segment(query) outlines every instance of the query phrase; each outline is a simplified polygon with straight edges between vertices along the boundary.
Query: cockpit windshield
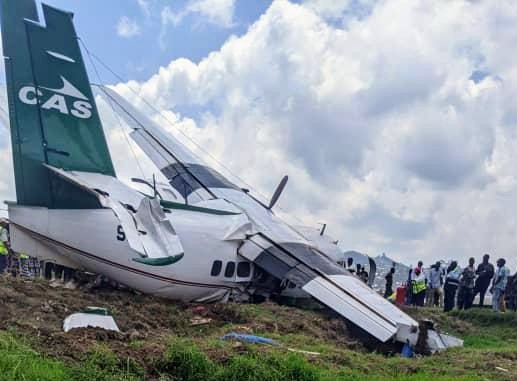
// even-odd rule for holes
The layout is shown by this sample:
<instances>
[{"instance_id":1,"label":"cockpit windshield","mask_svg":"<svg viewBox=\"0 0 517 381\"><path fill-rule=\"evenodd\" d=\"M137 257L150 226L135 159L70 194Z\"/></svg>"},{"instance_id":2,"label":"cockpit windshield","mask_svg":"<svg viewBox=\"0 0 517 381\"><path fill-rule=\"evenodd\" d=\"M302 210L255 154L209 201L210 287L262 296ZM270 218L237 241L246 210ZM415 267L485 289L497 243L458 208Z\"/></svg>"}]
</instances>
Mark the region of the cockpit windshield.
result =
<instances>
[{"instance_id":1,"label":"cockpit windshield","mask_svg":"<svg viewBox=\"0 0 517 381\"><path fill-rule=\"evenodd\" d=\"M169 179L171 186L174 188L186 199L194 192L198 191L199 189L214 188L222 188L239 189L239 188L213 169L203 165L197 164L188 164L174 163L162 169L162 173Z\"/></svg>"}]
</instances>

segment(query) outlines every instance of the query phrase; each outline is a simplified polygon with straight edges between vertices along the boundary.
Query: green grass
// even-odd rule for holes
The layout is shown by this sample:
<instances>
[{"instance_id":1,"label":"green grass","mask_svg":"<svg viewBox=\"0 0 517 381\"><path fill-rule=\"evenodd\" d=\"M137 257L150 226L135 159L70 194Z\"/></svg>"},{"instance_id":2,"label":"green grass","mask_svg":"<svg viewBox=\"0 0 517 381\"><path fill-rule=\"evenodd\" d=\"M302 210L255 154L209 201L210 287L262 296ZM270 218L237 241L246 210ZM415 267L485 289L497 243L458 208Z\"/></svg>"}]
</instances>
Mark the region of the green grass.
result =
<instances>
[{"instance_id":1,"label":"green grass","mask_svg":"<svg viewBox=\"0 0 517 381\"><path fill-rule=\"evenodd\" d=\"M492 348L498 351L509 349L509 350L517 348L517 314L512 312L502 313L496 314L489 310L472 309L468 311L452 311L449 315L457 319L471 324L470 330L463 335L466 348L488 349Z\"/></svg>"},{"instance_id":2,"label":"green grass","mask_svg":"<svg viewBox=\"0 0 517 381\"><path fill-rule=\"evenodd\" d=\"M0 333L0 381L6 381L24 380L53 381L69 380L69 375L68 370L64 364L43 357L26 345L21 343L9 334Z\"/></svg>"},{"instance_id":3,"label":"green grass","mask_svg":"<svg viewBox=\"0 0 517 381\"><path fill-rule=\"evenodd\" d=\"M470 322L481 327L508 327L515 328L517 325L517 313L511 312L511 311L504 313L495 313L488 309L475 309L465 311L455 310L450 312L449 315L461 320Z\"/></svg>"},{"instance_id":4,"label":"green grass","mask_svg":"<svg viewBox=\"0 0 517 381\"><path fill-rule=\"evenodd\" d=\"M140 380L144 378L144 370L131 359L124 360L120 359L108 350L100 347L87 355L83 364L69 365L46 357L33 350L25 341L10 333L0 332L0 381L18 381L22 380L33 381L68 381L72 380L81 381L127 381Z\"/></svg>"},{"instance_id":5,"label":"green grass","mask_svg":"<svg viewBox=\"0 0 517 381\"><path fill-rule=\"evenodd\" d=\"M484 378L467 375L462 377L440 376L425 372L411 375L400 373L395 368L390 371L391 375L386 374L387 368L373 370L382 374L366 374L360 370L343 368L341 370L323 367L319 364L312 364L300 355L278 351L254 351L252 346L245 354L232 355L222 363L215 363L191 341L177 338L171 344L168 350L153 363L152 375L161 380L190 381L328 381L356 381L397 380L418 381L475 380ZM99 347L88 354L82 364L68 365L42 356L11 334L1 333L0 338L0 380L5 381L25 380L50 381L72 380L83 381L133 381L146 379L143 369L130 359L120 359L104 347ZM365 366L379 360L375 355L356 356L356 362L365 361ZM402 360L385 359L389 363L383 365L390 367L389 362L396 363Z\"/></svg>"},{"instance_id":6,"label":"green grass","mask_svg":"<svg viewBox=\"0 0 517 381\"><path fill-rule=\"evenodd\" d=\"M412 313L433 316L444 329L465 339L465 347L451 350L433 356L411 359L405 359L398 356L388 357L380 354L354 350L344 345L340 346L304 331L282 334L266 330L262 333L281 342L282 347L271 347L219 341L220 334L236 328L231 323L215 327L202 327L196 335L188 335L183 329L175 336L170 337L168 346L159 352L150 353L148 357L133 358L125 352L116 354L109 347L109 341L95 346L82 355L81 361L63 357L59 359L51 358L38 351L38 340L22 336L15 332L0 332L0 381L51 381L71 380L76 381L132 381L152 379L163 381L271 381L423 381L517 380L517 314L509 313L496 315L489 311L472 310L452 313L445 315L438 311L412 311ZM243 306L242 311L235 306L227 306L225 312L236 325L250 320L261 319L265 324L282 322L269 311L263 312L259 306ZM127 347L145 354L148 347L145 339L129 341ZM320 356L305 356L287 351L287 347L319 352ZM307 320L315 317L314 313L307 313ZM508 369L507 373L496 368Z\"/></svg>"}]
</instances>

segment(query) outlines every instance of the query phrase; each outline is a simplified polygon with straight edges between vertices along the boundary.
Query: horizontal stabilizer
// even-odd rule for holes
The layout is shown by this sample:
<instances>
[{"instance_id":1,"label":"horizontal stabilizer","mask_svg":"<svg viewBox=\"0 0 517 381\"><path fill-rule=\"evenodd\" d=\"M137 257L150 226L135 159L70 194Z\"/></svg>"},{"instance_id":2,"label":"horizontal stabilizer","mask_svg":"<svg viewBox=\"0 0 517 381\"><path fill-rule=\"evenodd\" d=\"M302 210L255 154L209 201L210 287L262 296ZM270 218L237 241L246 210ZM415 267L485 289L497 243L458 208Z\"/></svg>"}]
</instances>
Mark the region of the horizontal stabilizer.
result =
<instances>
[{"instance_id":1,"label":"horizontal stabilizer","mask_svg":"<svg viewBox=\"0 0 517 381\"><path fill-rule=\"evenodd\" d=\"M170 222L166 217L160 204L159 200L147 198L133 189L126 186L116 178L96 173L90 173L74 171L66 171L47 165L46 166L49 170L89 192L96 195L103 206L112 210L118 218L126 238L131 248L140 254L143 258L156 259L163 259L167 262L173 260L175 256L183 255L183 250L180 240ZM155 264L159 262L148 262L144 264Z\"/></svg>"}]
</instances>

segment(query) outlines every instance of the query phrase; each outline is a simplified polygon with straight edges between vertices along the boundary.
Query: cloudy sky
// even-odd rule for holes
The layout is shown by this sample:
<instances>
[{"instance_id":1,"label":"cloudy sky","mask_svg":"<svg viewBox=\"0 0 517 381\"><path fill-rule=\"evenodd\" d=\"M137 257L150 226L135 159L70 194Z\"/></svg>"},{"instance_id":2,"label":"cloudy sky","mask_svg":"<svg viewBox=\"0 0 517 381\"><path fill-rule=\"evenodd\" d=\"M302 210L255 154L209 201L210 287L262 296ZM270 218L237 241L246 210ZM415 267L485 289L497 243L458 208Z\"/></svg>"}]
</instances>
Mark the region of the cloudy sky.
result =
<instances>
[{"instance_id":1,"label":"cloudy sky","mask_svg":"<svg viewBox=\"0 0 517 381\"><path fill-rule=\"evenodd\" d=\"M517 4L512 0L505 1L313 0L185 0L112 0L47 0L53 5L74 11L78 33L92 51L115 69L130 86L118 84L116 88L143 108L129 87L158 108L172 123L157 115L153 117L173 134L185 133L204 148L198 153L213 165L211 154L259 192L269 196L285 173L291 177L280 207L306 224L329 223L329 233L339 239L343 247L376 255L383 252L409 264L421 259L428 263L440 258L456 258L465 264L469 256L480 258L484 251L509 260L514 271L517 264L517 54ZM108 116L105 122L118 172L128 178L136 171L122 133ZM10 165L3 165L0 174L0 198L15 198ZM0 155L3 163L10 162L7 129L0 129ZM92 81L116 84L120 81L101 68L100 80L90 69Z\"/></svg>"}]
</instances>

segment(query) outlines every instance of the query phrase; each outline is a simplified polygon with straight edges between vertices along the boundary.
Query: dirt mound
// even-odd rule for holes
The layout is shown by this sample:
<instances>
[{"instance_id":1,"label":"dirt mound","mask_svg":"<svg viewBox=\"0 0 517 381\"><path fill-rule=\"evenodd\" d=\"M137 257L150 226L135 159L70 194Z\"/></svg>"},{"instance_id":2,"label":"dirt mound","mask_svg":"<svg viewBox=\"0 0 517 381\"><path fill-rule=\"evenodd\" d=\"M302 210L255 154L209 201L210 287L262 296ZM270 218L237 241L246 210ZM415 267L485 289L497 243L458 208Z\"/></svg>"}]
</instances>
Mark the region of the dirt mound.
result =
<instances>
[{"instance_id":1,"label":"dirt mound","mask_svg":"<svg viewBox=\"0 0 517 381\"><path fill-rule=\"evenodd\" d=\"M32 281L0 277L0 330L11 330L37 341L45 353L54 357L80 361L84 355L100 345L104 345L119 356L141 359L142 363L164 351L171 337L210 338L216 340L227 332L234 331L266 335L280 340L285 335L291 336L303 333L342 347L361 349L361 344L350 336L343 320L322 311L303 311L297 308L281 306L274 303L264 303L260 305L251 305L230 303L205 305L181 303L126 291L112 290L71 290L50 287L48 283L40 280ZM119 333L90 328L73 330L67 334L62 331L63 320L70 314L84 310L88 306L105 307L115 319L120 329Z\"/></svg>"}]
</instances>

